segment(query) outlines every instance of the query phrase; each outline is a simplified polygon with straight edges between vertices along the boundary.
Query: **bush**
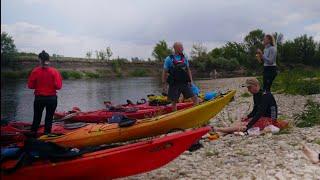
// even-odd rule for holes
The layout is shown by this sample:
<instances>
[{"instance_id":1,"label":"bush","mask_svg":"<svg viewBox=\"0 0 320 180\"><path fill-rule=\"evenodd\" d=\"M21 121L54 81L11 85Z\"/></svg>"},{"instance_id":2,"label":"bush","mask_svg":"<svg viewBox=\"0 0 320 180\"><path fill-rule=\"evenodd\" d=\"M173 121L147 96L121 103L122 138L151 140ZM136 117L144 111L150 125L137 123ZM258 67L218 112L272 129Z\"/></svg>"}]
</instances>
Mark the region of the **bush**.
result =
<instances>
[{"instance_id":1,"label":"bush","mask_svg":"<svg viewBox=\"0 0 320 180\"><path fill-rule=\"evenodd\" d=\"M231 71L236 69L241 66L239 64L239 63L235 58L229 59L228 59L221 57L217 57L219 58L210 58L209 62L208 60L207 68L217 68L229 70Z\"/></svg>"},{"instance_id":2,"label":"bush","mask_svg":"<svg viewBox=\"0 0 320 180\"><path fill-rule=\"evenodd\" d=\"M79 79L83 77L83 74L81 72L75 71L70 71L65 70L61 71L61 74L64 79Z\"/></svg>"},{"instance_id":3,"label":"bush","mask_svg":"<svg viewBox=\"0 0 320 180\"><path fill-rule=\"evenodd\" d=\"M196 60L192 60L191 62L194 67L198 69L198 71L202 72L206 71L206 62L204 61Z\"/></svg>"},{"instance_id":4,"label":"bush","mask_svg":"<svg viewBox=\"0 0 320 180\"><path fill-rule=\"evenodd\" d=\"M17 79L21 78L19 73L17 72L1 72L1 77L4 78L13 79Z\"/></svg>"},{"instance_id":5,"label":"bush","mask_svg":"<svg viewBox=\"0 0 320 180\"><path fill-rule=\"evenodd\" d=\"M296 84L295 89L294 89L297 94L305 95L318 94L320 93L320 80L316 80L312 81L301 80L300 82Z\"/></svg>"},{"instance_id":6,"label":"bush","mask_svg":"<svg viewBox=\"0 0 320 180\"><path fill-rule=\"evenodd\" d=\"M116 77L121 78L123 77L123 74L120 72L116 72Z\"/></svg>"},{"instance_id":7,"label":"bush","mask_svg":"<svg viewBox=\"0 0 320 180\"><path fill-rule=\"evenodd\" d=\"M99 74L100 77L110 77L113 72L111 71L113 70L105 69L96 69L95 72L96 70L97 74Z\"/></svg>"},{"instance_id":8,"label":"bush","mask_svg":"<svg viewBox=\"0 0 320 180\"><path fill-rule=\"evenodd\" d=\"M70 71L69 74L71 78L79 79L83 76L81 72L75 71Z\"/></svg>"},{"instance_id":9,"label":"bush","mask_svg":"<svg viewBox=\"0 0 320 180\"><path fill-rule=\"evenodd\" d=\"M295 119L295 123L297 127L311 127L316 125L320 125L320 103L312 101L313 100L308 100L306 105L305 106L306 110L300 114L298 114L294 115Z\"/></svg>"},{"instance_id":10,"label":"bush","mask_svg":"<svg viewBox=\"0 0 320 180\"><path fill-rule=\"evenodd\" d=\"M244 92L246 93L241 94L241 97L250 97L251 96L248 92Z\"/></svg>"},{"instance_id":11,"label":"bush","mask_svg":"<svg viewBox=\"0 0 320 180\"><path fill-rule=\"evenodd\" d=\"M256 73L252 71L254 70L248 69L247 68L245 75L248 76L254 76L255 74Z\"/></svg>"},{"instance_id":12,"label":"bush","mask_svg":"<svg viewBox=\"0 0 320 180\"><path fill-rule=\"evenodd\" d=\"M25 71L15 71L1 72L1 76L2 78L15 79L27 79L31 72L31 70L27 70Z\"/></svg>"},{"instance_id":13,"label":"bush","mask_svg":"<svg viewBox=\"0 0 320 180\"><path fill-rule=\"evenodd\" d=\"M114 60L110 63L112 63L112 67L113 71L117 74L121 74L121 63L122 65L121 61Z\"/></svg>"},{"instance_id":14,"label":"bush","mask_svg":"<svg viewBox=\"0 0 320 180\"><path fill-rule=\"evenodd\" d=\"M69 76L68 71L60 71L61 75L63 78L64 79L69 79Z\"/></svg>"},{"instance_id":15,"label":"bush","mask_svg":"<svg viewBox=\"0 0 320 180\"><path fill-rule=\"evenodd\" d=\"M320 76L318 72L298 69L294 69L289 71L281 72L276 78L272 86L272 90L285 93L292 94L296 94L307 95L316 94L320 93Z\"/></svg>"},{"instance_id":16,"label":"bush","mask_svg":"<svg viewBox=\"0 0 320 180\"><path fill-rule=\"evenodd\" d=\"M97 73L86 71L84 71L84 75L88 78L98 78L101 76Z\"/></svg>"},{"instance_id":17,"label":"bush","mask_svg":"<svg viewBox=\"0 0 320 180\"><path fill-rule=\"evenodd\" d=\"M30 70L26 71L21 71L20 73L20 77L24 78L28 78L32 71L33 70Z\"/></svg>"},{"instance_id":18,"label":"bush","mask_svg":"<svg viewBox=\"0 0 320 180\"><path fill-rule=\"evenodd\" d=\"M143 77L147 76L147 71L144 69L136 69L130 73L131 76L138 77Z\"/></svg>"}]
</instances>

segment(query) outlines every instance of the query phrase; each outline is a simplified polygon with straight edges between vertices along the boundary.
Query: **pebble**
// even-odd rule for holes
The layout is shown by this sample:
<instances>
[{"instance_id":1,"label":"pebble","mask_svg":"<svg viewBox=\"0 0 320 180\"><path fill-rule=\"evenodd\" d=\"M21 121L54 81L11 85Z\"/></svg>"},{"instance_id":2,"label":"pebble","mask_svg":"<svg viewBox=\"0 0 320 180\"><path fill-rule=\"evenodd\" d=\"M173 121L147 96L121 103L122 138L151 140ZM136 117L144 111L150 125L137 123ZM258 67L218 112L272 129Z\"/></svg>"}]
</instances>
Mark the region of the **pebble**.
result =
<instances>
[{"instance_id":1,"label":"pebble","mask_svg":"<svg viewBox=\"0 0 320 180\"><path fill-rule=\"evenodd\" d=\"M286 179L320 179L320 165L313 164L305 158L301 150L301 143L307 144L313 149L320 152L320 145L313 142L320 137L320 126L316 126L311 128L291 128L289 134L279 134L281 135L269 134L249 137L232 135L222 136L216 141L203 142L204 148L191 153L187 151L177 158L163 167L150 172L125 178L129 180L136 179L142 180L155 179L233 179L237 180L240 179L275 179L279 180ZM252 107L252 97L244 98L240 95L248 90L245 88L239 88L239 85L245 81L245 78L231 78L229 79L206 80L198 82L200 87L207 87L203 91L211 90L216 88L216 84L223 83L228 89L237 89L237 93L234 101L230 102L215 118L211 120L210 125L217 126L230 125L234 120L239 119L239 113L243 115L249 113ZM296 96L280 94L274 94L281 112L281 116L286 118L288 121L292 121L294 114L302 112L307 99L311 99L320 102L320 94L308 96ZM209 157L205 153L210 151L216 154Z\"/></svg>"}]
</instances>

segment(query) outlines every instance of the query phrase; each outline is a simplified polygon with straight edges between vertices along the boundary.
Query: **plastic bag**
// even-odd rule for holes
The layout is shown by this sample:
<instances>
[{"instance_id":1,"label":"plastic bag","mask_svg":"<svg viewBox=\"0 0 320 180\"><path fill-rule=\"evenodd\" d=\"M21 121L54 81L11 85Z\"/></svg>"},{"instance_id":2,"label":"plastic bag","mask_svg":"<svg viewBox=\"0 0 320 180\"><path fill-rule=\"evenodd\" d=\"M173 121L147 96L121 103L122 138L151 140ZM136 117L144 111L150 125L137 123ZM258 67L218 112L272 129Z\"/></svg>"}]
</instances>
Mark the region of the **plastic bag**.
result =
<instances>
[{"instance_id":1,"label":"plastic bag","mask_svg":"<svg viewBox=\"0 0 320 180\"><path fill-rule=\"evenodd\" d=\"M217 92L213 91L211 92L209 92L205 93L204 97L205 101L208 101L213 99L217 96Z\"/></svg>"},{"instance_id":2,"label":"plastic bag","mask_svg":"<svg viewBox=\"0 0 320 180\"><path fill-rule=\"evenodd\" d=\"M200 92L200 90L196 85L192 84L192 90L195 95L199 96Z\"/></svg>"},{"instance_id":3,"label":"plastic bag","mask_svg":"<svg viewBox=\"0 0 320 180\"><path fill-rule=\"evenodd\" d=\"M249 129L247 130L249 131L247 131L249 135L256 136L260 135L260 128L258 127L254 127Z\"/></svg>"},{"instance_id":4,"label":"plastic bag","mask_svg":"<svg viewBox=\"0 0 320 180\"><path fill-rule=\"evenodd\" d=\"M267 125L269 126L265 127L263 131L266 133L268 132L275 133L279 132L281 130L279 128L273 125Z\"/></svg>"}]
</instances>

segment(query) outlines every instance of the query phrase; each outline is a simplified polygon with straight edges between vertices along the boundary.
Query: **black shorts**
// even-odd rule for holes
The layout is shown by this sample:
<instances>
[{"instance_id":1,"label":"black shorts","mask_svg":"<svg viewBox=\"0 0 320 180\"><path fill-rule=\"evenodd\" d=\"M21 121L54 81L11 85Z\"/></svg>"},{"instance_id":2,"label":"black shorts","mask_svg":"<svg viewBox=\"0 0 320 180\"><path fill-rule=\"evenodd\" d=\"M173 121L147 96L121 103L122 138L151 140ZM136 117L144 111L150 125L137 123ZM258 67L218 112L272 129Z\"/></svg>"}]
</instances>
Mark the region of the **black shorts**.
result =
<instances>
[{"instance_id":1,"label":"black shorts","mask_svg":"<svg viewBox=\"0 0 320 180\"><path fill-rule=\"evenodd\" d=\"M178 101L181 94L182 93L184 98L186 99L190 98L194 96L194 94L190 85L188 84L172 84L174 85L169 85L168 96L171 101L176 101L176 102Z\"/></svg>"}]
</instances>

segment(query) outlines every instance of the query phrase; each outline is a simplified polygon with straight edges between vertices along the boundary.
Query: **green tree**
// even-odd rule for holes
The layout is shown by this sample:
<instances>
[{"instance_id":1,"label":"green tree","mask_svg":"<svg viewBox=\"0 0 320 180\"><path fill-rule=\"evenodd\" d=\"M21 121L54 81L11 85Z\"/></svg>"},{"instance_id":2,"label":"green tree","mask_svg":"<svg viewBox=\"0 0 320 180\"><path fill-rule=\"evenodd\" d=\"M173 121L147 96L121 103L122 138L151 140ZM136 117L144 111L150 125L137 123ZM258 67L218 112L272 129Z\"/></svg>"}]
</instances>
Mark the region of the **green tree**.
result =
<instances>
[{"instance_id":1,"label":"green tree","mask_svg":"<svg viewBox=\"0 0 320 180\"><path fill-rule=\"evenodd\" d=\"M318 53L319 47L318 43L314 41L312 36L308 37L307 35L303 35L301 36L296 38L292 41L290 40L285 42L282 46L282 50L280 54L282 61L286 62L287 64L292 63L299 63L307 65L319 65L320 58L316 58L319 57Z\"/></svg>"},{"instance_id":2,"label":"green tree","mask_svg":"<svg viewBox=\"0 0 320 180\"><path fill-rule=\"evenodd\" d=\"M92 55L92 51L88 51L86 54L86 58L91 59Z\"/></svg>"},{"instance_id":3,"label":"green tree","mask_svg":"<svg viewBox=\"0 0 320 180\"><path fill-rule=\"evenodd\" d=\"M249 33L244 39L244 42L246 46L249 53L255 54L257 48L263 49L263 44L262 44L265 34L262 30L258 29L250 32Z\"/></svg>"},{"instance_id":4,"label":"green tree","mask_svg":"<svg viewBox=\"0 0 320 180\"><path fill-rule=\"evenodd\" d=\"M294 42L290 40L289 40L285 42L284 42L282 46L282 49L281 54L278 54L278 58L280 55L280 59L284 62L288 63L292 63L297 61L296 58L295 54L296 48Z\"/></svg>"},{"instance_id":5,"label":"green tree","mask_svg":"<svg viewBox=\"0 0 320 180\"><path fill-rule=\"evenodd\" d=\"M170 48L169 49L167 44L166 41L162 40L163 41L159 41L156 45L153 50L152 55L157 61L164 61L165 58L171 54L172 54L172 50Z\"/></svg>"},{"instance_id":6,"label":"green tree","mask_svg":"<svg viewBox=\"0 0 320 180\"><path fill-rule=\"evenodd\" d=\"M110 59L113 54L113 52L112 52L110 47L107 47L106 50L106 54L107 60L111 60Z\"/></svg>"},{"instance_id":7,"label":"green tree","mask_svg":"<svg viewBox=\"0 0 320 180\"><path fill-rule=\"evenodd\" d=\"M223 57L227 58L228 59L233 59L231 58L237 59L237 60L241 65L246 66L248 65L248 60L249 58L244 44L235 42L229 42L222 48L223 50Z\"/></svg>"},{"instance_id":8,"label":"green tree","mask_svg":"<svg viewBox=\"0 0 320 180\"><path fill-rule=\"evenodd\" d=\"M248 64L248 53L246 52L246 48L244 44L242 43L232 42L228 42L227 44L220 48L216 48L209 52L209 55L215 59L222 57L228 60L235 59L236 59L238 63L236 63L239 67L239 63L243 66L247 66Z\"/></svg>"},{"instance_id":9,"label":"green tree","mask_svg":"<svg viewBox=\"0 0 320 180\"><path fill-rule=\"evenodd\" d=\"M105 60L107 56L106 52L103 50L96 51L98 50L95 51L96 55L96 58L99 60Z\"/></svg>"},{"instance_id":10,"label":"green tree","mask_svg":"<svg viewBox=\"0 0 320 180\"><path fill-rule=\"evenodd\" d=\"M223 48L216 48L212 49L209 53L209 57L210 56L214 58L223 57L224 51L223 53Z\"/></svg>"},{"instance_id":11,"label":"green tree","mask_svg":"<svg viewBox=\"0 0 320 180\"><path fill-rule=\"evenodd\" d=\"M65 56L53 53L52 55L52 59L53 57L55 59L64 57Z\"/></svg>"},{"instance_id":12,"label":"green tree","mask_svg":"<svg viewBox=\"0 0 320 180\"><path fill-rule=\"evenodd\" d=\"M283 34L278 32L273 33L272 35L274 38L276 42L275 41L276 45L277 46L281 46L283 43Z\"/></svg>"},{"instance_id":13,"label":"green tree","mask_svg":"<svg viewBox=\"0 0 320 180\"><path fill-rule=\"evenodd\" d=\"M313 64L317 66L320 66L320 42L318 42L316 48L316 52L313 59Z\"/></svg>"},{"instance_id":14,"label":"green tree","mask_svg":"<svg viewBox=\"0 0 320 180\"><path fill-rule=\"evenodd\" d=\"M207 49L204 45L199 43L200 44L193 44L191 51L191 59L193 60L197 60L195 59L200 58L206 56L207 56Z\"/></svg>"},{"instance_id":15,"label":"green tree","mask_svg":"<svg viewBox=\"0 0 320 180\"><path fill-rule=\"evenodd\" d=\"M263 49L263 41L265 34L262 30L258 29L250 32L245 37L243 43L231 42L227 42L223 47L215 48L208 52L206 56L204 54L206 53L200 53L199 47L194 48L195 50L193 59L198 59L192 62L198 70L203 72L207 71L211 71L213 68L217 68L229 70L235 70L241 66L246 68L249 72L262 72L262 65L258 63L255 56L257 48ZM315 41L313 37L305 35L298 37L293 40L283 41L283 34L276 32L271 35L275 38L277 49L277 64L280 66L287 66L290 64L298 63L315 66L320 66L320 42ZM203 54L200 56L198 55Z\"/></svg>"},{"instance_id":16,"label":"green tree","mask_svg":"<svg viewBox=\"0 0 320 180\"><path fill-rule=\"evenodd\" d=\"M315 56L316 52L316 42L314 41L312 36L308 37L305 33L305 35L298 37L294 39L294 45L296 52L297 62L311 65L312 63L313 57Z\"/></svg>"},{"instance_id":17,"label":"green tree","mask_svg":"<svg viewBox=\"0 0 320 180\"><path fill-rule=\"evenodd\" d=\"M0 59L9 59L13 57L17 54L17 50L15 45L14 42L13 38L5 32L2 32L1 35L1 56L2 58Z\"/></svg>"},{"instance_id":18,"label":"green tree","mask_svg":"<svg viewBox=\"0 0 320 180\"><path fill-rule=\"evenodd\" d=\"M231 71L236 69L240 67L239 62L234 58L229 59L222 57L215 58L211 57L210 57L208 61L206 61L206 65L205 66L207 70L211 70L216 68L221 69L227 70L231 70Z\"/></svg>"},{"instance_id":19,"label":"green tree","mask_svg":"<svg viewBox=\"0 0 320 180\"><path fill-rule=\"evenodd\" d=\"M283 43L284 45L283 38L283 34L279 32L276 32L272 34L276 42L274 43L276 43L277 53L277 65L280 66L282 65L280 64L284 61L283 58Z\"/></svg>"},{"instance_id":20,"label":"green tree","mask_svg":"<svg viewBox=\"0 0 320 180\"><path fill-rule=\"evenodd\" d=\"M263 31L259 29L249 32L249 33L244 39L244 43L246 47L246 51L247 51L249 56L248 59L248 68L253 69L261 68L261 67L256 59L255 54L256 56L256 51L258 48L263 49L263 42L262 44L265 35Z\"/></svg>"}]
</instances>

